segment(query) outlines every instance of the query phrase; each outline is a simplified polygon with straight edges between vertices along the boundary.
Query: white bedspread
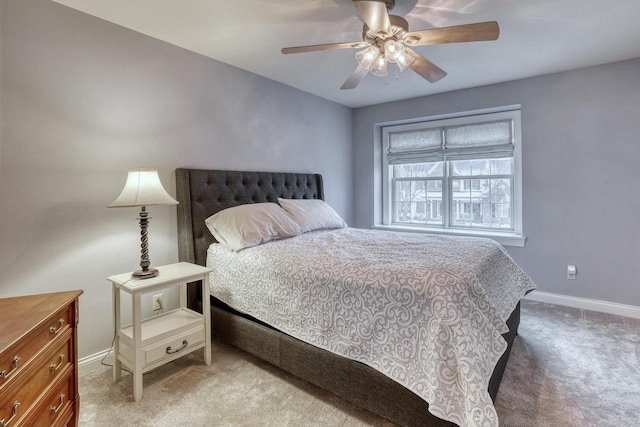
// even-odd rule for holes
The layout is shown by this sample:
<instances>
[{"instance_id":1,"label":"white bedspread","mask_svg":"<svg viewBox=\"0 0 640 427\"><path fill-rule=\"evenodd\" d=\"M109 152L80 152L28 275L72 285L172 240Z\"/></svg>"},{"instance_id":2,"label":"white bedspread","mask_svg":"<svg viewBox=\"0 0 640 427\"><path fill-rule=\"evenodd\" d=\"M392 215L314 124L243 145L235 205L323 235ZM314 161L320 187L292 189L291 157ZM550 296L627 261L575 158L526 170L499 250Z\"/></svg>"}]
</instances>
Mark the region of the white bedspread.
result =
<instances>
[{"instance_id":1,"label":"white bedspread","mask_svg":"<svg viewBox=\"0 0 640 427\"><path fill-rule=\"evenodd\" d=\"M462 426L498 426L497 414L487 389L494 367L508 345L501 335L509 330L505 322L521 297L536 287L529 278L513 261L500 245L489 239L412 234L346 228L341 230L312 232L233 253L218 244L210 245L207 264L211 267L211 293L235 309L247 313L300 340L371 366L414 392L428 402L431 414Z\"/></svg>"}]
</instances>

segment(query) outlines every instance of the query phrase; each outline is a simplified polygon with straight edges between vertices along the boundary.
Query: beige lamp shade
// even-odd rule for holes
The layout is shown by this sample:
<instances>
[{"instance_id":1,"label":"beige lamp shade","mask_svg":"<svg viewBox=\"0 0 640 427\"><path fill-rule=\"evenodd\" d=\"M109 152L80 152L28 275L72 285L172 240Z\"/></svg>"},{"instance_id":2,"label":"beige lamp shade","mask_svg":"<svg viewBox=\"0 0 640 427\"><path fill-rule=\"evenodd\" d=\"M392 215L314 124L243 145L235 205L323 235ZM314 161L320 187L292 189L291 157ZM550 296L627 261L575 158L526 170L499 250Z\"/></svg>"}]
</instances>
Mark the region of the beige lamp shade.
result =
<instances>
[{"instance_id":1,"label":"beige lamp shade","mask_svg":"<svg viewBox=\"0 0 640 427\"><path fill-rule=\"evenodd\" d=\"M126 207L179 204L178 202L169 195L163 187L159 178L157 170L153 169L140 169L129 171L126 183L121 193L114 202L107 207Z\"/></svg>"}]
</instances>

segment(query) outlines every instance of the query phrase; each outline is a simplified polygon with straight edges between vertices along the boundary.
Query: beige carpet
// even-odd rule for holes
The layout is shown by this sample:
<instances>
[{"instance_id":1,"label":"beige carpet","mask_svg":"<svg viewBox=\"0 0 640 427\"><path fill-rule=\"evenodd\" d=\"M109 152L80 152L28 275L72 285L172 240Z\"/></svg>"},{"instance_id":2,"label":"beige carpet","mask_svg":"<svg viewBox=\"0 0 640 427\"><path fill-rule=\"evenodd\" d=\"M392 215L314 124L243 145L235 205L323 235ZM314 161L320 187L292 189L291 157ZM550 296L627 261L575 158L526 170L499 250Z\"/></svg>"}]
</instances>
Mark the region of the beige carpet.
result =
<instances>
[{"instance_id":1,"label":"beige carpet","mask_svg":"<svg viewBox=\"0 0 640 427\"><path fill-rule=\"evenodd\" d=\"M391 426L388 422L263 362L248 354L214 341L212 366L205 368L201 351L187 356L144 376L144 395L141 403L132 402L132 377L126 373L118 383L112 383L111 369L107 368L80 376L81 407L80 426ZM567 426L640 426L640 320L526 301L523 304L522 321L496 403L502 426Z\"/></svg>"}]
</instances>

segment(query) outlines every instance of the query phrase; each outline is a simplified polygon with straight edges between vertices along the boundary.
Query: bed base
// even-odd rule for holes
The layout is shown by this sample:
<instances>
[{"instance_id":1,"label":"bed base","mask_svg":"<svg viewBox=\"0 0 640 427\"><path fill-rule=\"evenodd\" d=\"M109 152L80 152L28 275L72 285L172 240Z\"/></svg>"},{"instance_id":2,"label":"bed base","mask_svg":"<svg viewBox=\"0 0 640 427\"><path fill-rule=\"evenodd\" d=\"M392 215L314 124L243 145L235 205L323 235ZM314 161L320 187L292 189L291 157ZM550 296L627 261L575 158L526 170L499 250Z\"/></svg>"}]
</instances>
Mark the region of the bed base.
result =
<instances>
[{"instance_id":1,"label":"bed base","mask_svg":"<svg viewBox=\"0 0 640 427\"><path fill-rule=\"evenodd\" d=\"M368 366L321 349L294 338L284 333L239 314L228 311L216 300L212 298L211 312L212 326L212 334L222 341L248 352L272 364L344 399L360 407L364 408L400 426L450 427L456 424L437 418L428 412L428 404L415 394L381 373ZM520 303L507 321L510 331L502 336L508 341L508 347L496 366L489 384L489 393L494 401L505 369L520 320Z\"/></svg>"},{"instance_id":2,"label":"bed base","mask_svg":"<svg viewBox=\"0 0 640 427\"><path fill-rule=\"evenodd\" d=\"M241 349L253 355L340 397L358 406L366 409L400 426L455 427L455 424L436 417L428 412L428 403L409 390L372 368L359 362L348 359L318 348L288 335L249 316L239 313L215 298L211 296L212 335L223 342ZM520 302L507 320L509 331L503 335L508 345L505 352L499 360L490 379L488 390L491 397L495 402L498 391L520 323ZM199 283L189 284L192 308L202 312L201 296Z\"/></svg>"}]
</instances>

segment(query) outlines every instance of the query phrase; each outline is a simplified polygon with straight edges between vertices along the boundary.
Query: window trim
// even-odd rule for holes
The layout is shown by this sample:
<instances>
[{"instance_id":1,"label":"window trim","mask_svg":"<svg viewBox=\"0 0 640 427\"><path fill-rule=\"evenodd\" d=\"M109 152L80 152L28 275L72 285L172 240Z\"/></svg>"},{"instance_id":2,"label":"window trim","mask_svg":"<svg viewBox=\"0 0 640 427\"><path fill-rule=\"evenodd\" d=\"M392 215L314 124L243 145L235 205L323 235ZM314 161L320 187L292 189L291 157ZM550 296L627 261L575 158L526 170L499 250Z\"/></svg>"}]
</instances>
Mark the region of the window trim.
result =
<instances>
[{"instance_id":1,"label":"window trim","mask_svg":"<svg viewBox=\"0 0 640 427\"><path fill-rule=\"evenodd\" d=\"M526 239L523 234L522 215L522 147L521 124L521 111L519 105L500 109L469 111L452 115L429 117L411 123L389 123L382 126L381 150L382 158L382 223L373 226L380 229L441 234L477 236L493 238L504 245L524 247ZM446 218L443 226L411 225L392 223L392 205L390 196L393 191L388 156L389 133L393 132L470 124L508 119L513 120L513 173L513 230L503 231L495 229L480 229L450 228ZM449 203L443 203L443 214L449 219L450 209ZM446 182L443 186L443 200L447 200L444 192L449 190ZM452 179L447 175L446 181ZM447 161L444 167L448 167Z\"/></svg>"}]
</instances>

